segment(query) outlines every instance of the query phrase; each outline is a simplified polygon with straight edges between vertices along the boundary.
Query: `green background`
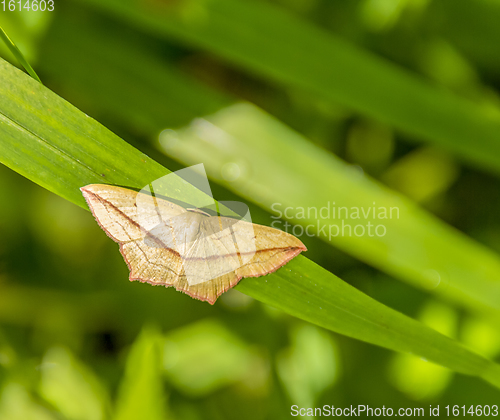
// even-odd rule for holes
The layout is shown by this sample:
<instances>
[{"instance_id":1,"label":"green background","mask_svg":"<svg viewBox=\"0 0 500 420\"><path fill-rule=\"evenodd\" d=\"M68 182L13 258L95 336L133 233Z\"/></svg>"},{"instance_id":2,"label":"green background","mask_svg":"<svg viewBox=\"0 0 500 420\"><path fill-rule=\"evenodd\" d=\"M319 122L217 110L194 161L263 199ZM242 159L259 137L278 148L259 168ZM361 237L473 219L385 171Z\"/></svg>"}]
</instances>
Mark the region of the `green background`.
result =
<instances>
[{"instance_id":1,"label":"green background","mask_svg":"<svg viewBox=\"0 0 500 420\"><path fill-rule=\"evenodd\" d=\"M365 405L394 409L454 405L492 405L498 402L500 335L500 226L499 222L500 124L498 43L500 3L492 0L350 0L276 0L272 1L214 0L74 0L55 3L55 12L0 11L0 24L40 76L44 87L1 60L0 65L0 162L0 253L0 419L271 419L290 418L291 406L307 407ZM249 205L253 222L271 226L279 208L291 207L288 220L309 250L273 275L245 280L211 306L169 289L128 282L128 270L115 244L97 227L77 188L97 182L140 188L164 174L201 162L205 164L215 200L238 200ZM382 237L354 236L300 235L304 226L329 226L340 221L301 216L300 207L322 208L329 202L348 207L399 207L400 218L382 221L388 232ZM0 56L17 67L21 65L2 42ZM197 192L183 189L178 198L195 201Z\"/></svg>"}]
</instances>

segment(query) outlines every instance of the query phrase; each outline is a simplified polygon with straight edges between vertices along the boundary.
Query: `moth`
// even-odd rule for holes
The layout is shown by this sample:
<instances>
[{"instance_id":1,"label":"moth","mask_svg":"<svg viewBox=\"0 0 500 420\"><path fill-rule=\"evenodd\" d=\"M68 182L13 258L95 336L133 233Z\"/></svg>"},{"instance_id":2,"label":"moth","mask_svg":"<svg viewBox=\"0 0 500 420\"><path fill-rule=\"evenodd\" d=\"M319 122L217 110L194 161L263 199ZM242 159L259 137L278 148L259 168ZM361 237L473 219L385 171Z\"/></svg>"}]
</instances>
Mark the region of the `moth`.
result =
<instances>
[{"instance_id":1,"label":"moth","mask_svg":"<svg viewBox=\"0 0 500 420\"><path fill-rule=\"evenodd\" d=\"M194 298L214 304L220 295L237 284L243 277L258 277L274 272L302 252L307 250L303 243L294 236L280 230L229 217L212 216L199 209L190 209L158 197L115 186L100 184L91 184L80 189L95 219L108 236L120 245L120 250L130 271L129 280L172 287Z\"/></svg>"}]
</instances>

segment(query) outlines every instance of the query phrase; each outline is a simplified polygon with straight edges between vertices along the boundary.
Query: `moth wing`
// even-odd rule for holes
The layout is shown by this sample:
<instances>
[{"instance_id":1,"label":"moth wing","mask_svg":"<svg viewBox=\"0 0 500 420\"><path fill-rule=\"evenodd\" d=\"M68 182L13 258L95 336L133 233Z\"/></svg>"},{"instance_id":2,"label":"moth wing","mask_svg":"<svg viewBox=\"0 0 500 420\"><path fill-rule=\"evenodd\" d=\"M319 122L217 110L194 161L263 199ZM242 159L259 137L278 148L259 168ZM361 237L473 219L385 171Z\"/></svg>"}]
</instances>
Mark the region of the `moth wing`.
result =
<instances>
[{"instance_id":1,"label":"moth wing","mask_svg":"<svg viewBox=\"0 0 500 420\"><path fill-rule=\"evenodd\" d=\"M233 272L241 266L241 260L239 254L238 248L231 230L221 222L222 218L217 216L211 217L206 217L197 215L193 215L199 222L199 228L197 238L191 243L187 252L180 256L183 258L184 268L188 283L192 285L200 284Z\"/></svg>"},{"instance_id":2,"label":"moth wing","mask_svg":"<svg viewBox=\"0 0 500 420\"><path fill-rule=\"evenodd\" d=\"M275 271L284 265L296 256L307 249L299 239L292 235L277 229L265 226L254 224L253 227L255 238L255 242L256 252L249 261L236 270L237 277L258 277Z\"/></svg>"},{"instance_id":3,"label":"moth wing","mask_svg":"<svg viewBox=\"0 0 500 420\"><path fill-rule=\"evenodd\" d=\"M169 248L155 248L149 247L143 240L121 243L120 250L129 268L130 272L129 278L131 281L137 280L155 285L174 286L183 277L185 277L183 269L182 260L176 252Z\"/></svg>"},{"instance_id":4,"label":"moth wing","mask_svg":"<svg viewBox=\"0 0 500 420\"><path fill-rule=\"evenodd\" d=\"M153 229L170 218L180 215L185 211L182 207L164 200L119 187L101 184L92 184L81 188L84 197L95 218L101 227L114 241L119 243L137 240L144 238L148 231Z\"/></svg>"}]
</instances>

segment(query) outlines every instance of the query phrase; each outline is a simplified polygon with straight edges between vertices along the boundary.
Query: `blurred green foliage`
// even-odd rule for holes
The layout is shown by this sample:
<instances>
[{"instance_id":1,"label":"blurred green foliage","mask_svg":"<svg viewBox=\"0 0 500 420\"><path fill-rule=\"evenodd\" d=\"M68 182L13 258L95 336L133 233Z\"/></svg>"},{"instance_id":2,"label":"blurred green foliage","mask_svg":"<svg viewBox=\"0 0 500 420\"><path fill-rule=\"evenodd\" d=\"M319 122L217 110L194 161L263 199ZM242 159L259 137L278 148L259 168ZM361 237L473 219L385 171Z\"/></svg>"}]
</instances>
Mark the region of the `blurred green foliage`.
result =
<instances>
[{"instance_id":1,"label":"blurred green foliage","mask_svg":"<svg viewBox=\"0 0 500 420\"><path fill-rule=\"evenodd\" d=\"M338 240L334 247L322 238L302 237L308 248L307 257L375 299L414 318L491 359L499 360L500 342L498 315L485 307L498 305L498 253L500 249L499 197L500 133L498 94L500 67L495 40L499 38L500 5L495 1L437 0L321 0L227 1L206 0L162 1L76 0L56 3L55 13L0 12L0 24L34 67L45 85L172 171L196 159L210 165L215 199L247 199L254 222L271 225L273 196L290 200L310 195L335 201L340 193L353 202L364 199L357 188L372 188L379 195L378 182L405 196L415 215L396 250L385 254L367 244ZM89 213L0 166L0 419L174 419L289 418L291 404L308 405L418 407L433 404L495 404L499 391L479 379L463 376L408 354L397 354L302 322L236 291L230 291L213 307L168 290L127 282L127 269L115 246L100 230ZM247 129L268 130L268 136L239 144L239 159L220 159L221 153L189 154L189 136L177 149L160 141L166 128L185 134L194 118L204 117L243 99L279 119L280 127L264 118ZM425 237L422 248L442 263L448 258L468 292L459 294L432 288L433 274L414 249L423 226L437 237ZM393 264L397 251L409 261L397 270ZM0 44L0 56L18 64L5 46ZM295 154L277 141L289 138ZM64 191L64 178L59 186L44 185L53 191ZM417 289L395 278L410 278ZM228 119L222 127L229 131L234 120ZM426 272L429 282L417 281Z\"/></svg>"}]
</instances>

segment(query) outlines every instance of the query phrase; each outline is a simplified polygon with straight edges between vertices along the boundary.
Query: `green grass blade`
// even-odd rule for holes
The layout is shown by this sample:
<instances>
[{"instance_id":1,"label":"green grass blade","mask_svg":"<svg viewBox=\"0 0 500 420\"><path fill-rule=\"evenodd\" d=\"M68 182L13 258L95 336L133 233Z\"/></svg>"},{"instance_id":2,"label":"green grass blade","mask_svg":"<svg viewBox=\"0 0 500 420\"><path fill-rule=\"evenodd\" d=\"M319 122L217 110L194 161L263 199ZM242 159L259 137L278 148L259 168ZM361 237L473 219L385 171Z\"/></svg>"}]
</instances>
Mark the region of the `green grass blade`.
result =
<instances>
[{"instance_id":1,"label":"green grass blade","mask_svg":"<svg viewBox=\"0 0 500 420\"><path fill-rule=\"evenodd\" d=\"M139 188L169 172L164 168L130 146L96 122L47 89L4 61L0 61L0 76L3 81L0 90L0 156L1 162L48 189L78 204L84 206L78 188L92 182L103 182ZM298 257L276 273L265 277L243 280L238 287L243 292L292 315L340 333L397 351L410 352L459 372L484 378L500 388L500 370L496 364L470 351L459 343L375 301L304 257ZM197 190L183 188L179 191L185 201L189 201L197 195Z\"/></svg>"},{"instance_id":2,"label":"green grass blade","mask_svg":"<svg viewBox=\"0 0 500 420\"><path fill-rule=\"evenodd\" d=\"M219 55L243 68L290 87L304 89L322 98L342 105L387 123L422 140L447 148L465 160L500 172L500 113L498 109L485 108L429 84L389 62L351 46L333 35L293 16L278 8L262 1L224 0L185 1L168 3L164 6L145 5L139 2L116 0L78 0L107 10L146 30L167 37L174 36L182 42L208 50Z\"/></svg>"},{"instance_id":3,"label":"green grass blade","mask_svg":"<svg viewBox=\"0 0 500 420\"><path fill-rule=\"evenodd\" d=\"M500 385L496 371L499 366L492 363L480 367L477 360L466 366L458 352L448 353L443 351L444 342L440 340L433 343L434 339L445 337L424 325L407 317L400 313L391 310L391 315L387 314L387 307L371 299L311 261L303 257L291 261L284 269L277 272L273 277L277 277L282 281L275 281L269 277L266 282L258 279L247 279L237 286L239 290L263 302L290 313L290 307L301 314L300 318L326 328L348 336L398 351L421 355L415 352L415 346L419 347L422 343L430 352L423 358L434 361L441 360L438 364L442 364L443 359L447 359L447 367L455 366L453 370L468 373L455 368L470 369L474 371L484 369L480 376L496 386ZM408 330L404 331L400 328L404 325Z\"/></svg>"},{"instance_id":4,"label":"green grass blade","mask_svg":"<svg viewBox=\"0 0 500 420\"><path fill-rule=\"evenodd\" d=\"M90 369L78 359L69 349L62 347L53 347L47 351L42 364L45 368L40 368L41 378L39 388L40 394L51 406L55 408L66 418L78 418L82 420L104 418L109 408L109 398L103 385Z\"/></svg>"},{"instance_id":5,"label":"green grass blade","mask_svg":"<svg viewBox=\"0 0 500 420\"><path fill-rule=\"evenodd\" d=\"M500 33L498 22L500 18L500 3L487 0L481 0L473 2L466 0L446 0L432 3L426 11L425 21L427 25L441 37L449 41L480 68L482 68L492 75L496 74L500 65L500 58L497 52L496 43L490 41L494 39L499 39ZM487 78L483 70L482 77ZM467 25L467 30L463 29Z\"/></svg>"},{"instance_id":6,"label":"green grass blade","mask_svg":"<svg viewBox=\"0 0 500 420\"><path fill-rule=\"evenodd\" d=\"M171 134L162 140L167 152L184 163L191 164L203 160L210 175L225 186L270 211L273 215L308 228L308 232L320 237L359 259L396 277L426 290L430 290L475 310L486 311L500 320L500 284L497 280L500 272L500 259L497 254L450 227L403 196L385 187L334 156L321 149L253 105L239 104L221 111L205 120L196 120L187 128ZM241 175L237 179L229 181L221 177L221 170L229 163L237 168ZM339 217L340 211L333 215L333 208L361 209L359 219ZM377 236L374 227L370 236L367 226L368 221L374 226L384 226L386 234ZM210 141L213 131L218 131L232 142ZM389 216L394 208L393 218L378 218L380 208L386 209ZM357 236L352 230L355 225L364 225L365 234ZM362 211L376 207L376 217L369 215L366 219ZM342 223L351 225L351 230L344 235L340 234ZM278 220L274 226L285 230L284 224ZM295 230L304 234L305 229Z\"/></svg>"},{"instance_id":7,"label":"green grass blade","mask_svg":"<svg viewBox=\"0 0 500 420\"><path fill-rule=\"evenodd\" d=\"M108 20L100 20L95 14L89 15L85 8L78 5L67 7L63 18L54 20L40 45L40 58L37 66L52 80L57 80L59 86L64 86L65 91L74 92L81 102L92 103L94 115L114 113L121 123L135 131L141 131L155 135L166 127L179 127L188 123L193 117L210 114L230 103L223 95L190 77L177 69L164 57L154 49L148 49L148 39L144 40L135 33L124 30L124 24L114 28ZM95 72L88 72L89 67Z\"/></svg>"},{"instance_id":8,"label":"green grass blade","mask_svg":"<svg viewBox=\"0 0 500 420\"><path fill-rule=\"evenodd\" d=\"M9 37L4 30L0 26L0 37L5 43L9 49L19 62L32 77L40 83L42 83L40 79L34 70L25 58L22 53L15 44Z\"/></svg>"},{"instance_id":9,"label":"green grass blade","mask_svg":"<svg viewBox=\"0 0 500 420\"><path fill-rule=\"evenodd\" d=\"M166 420L165 409L166 402L163 397L162 368L163 337L153 328L145 327L132 346L127 359L125 375L120 384L117 404L113 420L134 420L140 417L152 420Z\"/></svg>"}]
</instances>

